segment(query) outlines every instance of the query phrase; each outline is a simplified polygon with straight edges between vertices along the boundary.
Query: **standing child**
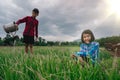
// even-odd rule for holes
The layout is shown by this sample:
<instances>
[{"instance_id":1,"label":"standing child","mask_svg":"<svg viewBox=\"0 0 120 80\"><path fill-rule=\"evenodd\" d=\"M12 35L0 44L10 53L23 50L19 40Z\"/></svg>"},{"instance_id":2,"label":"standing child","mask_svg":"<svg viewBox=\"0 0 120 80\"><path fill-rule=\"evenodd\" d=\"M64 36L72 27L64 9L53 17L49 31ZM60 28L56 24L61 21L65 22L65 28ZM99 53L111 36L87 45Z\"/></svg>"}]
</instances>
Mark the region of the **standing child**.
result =
<instances>
[{"instance_id":1,"label":"standing child","mask_svg":"<svg viewBox=\"0 0 120 80\"><path fill-rule=\"evenodd\" d=\"M39 10L36 8L35 7L32 11L32 16L27 16L22 19L19 19L16 23L17 27L20 23L25 23L25 28L23 34L23 41L25 44L25 53L28 53L28 49L30 46L30 53L34 54L33 53L33 48L34 40L34 36L36 36L36 41L38 38L38 23L39 23L37 19L36 18L39 14Z\"/></svg>"},{"instance_id":2,"label":"standing child","mask_svg":"<svg viewBox=\"0 0 120 80\"><path fill-rule=\"evenodd\" d=\"M82 35L81 36L82 45L81 43L80 47L80 51L75 53L75 54L72 55L72 58L75 58L79 60L82 64L83 66L84 64L85 63L89 61L88 57L90 58L90 62L91 60L94 67L94 65L98 60L99 47L99 43L98 42L94 42L95 39L93 34L91 30L88 29L88 30L83 31Z\"/></svg>"}]
</instances>

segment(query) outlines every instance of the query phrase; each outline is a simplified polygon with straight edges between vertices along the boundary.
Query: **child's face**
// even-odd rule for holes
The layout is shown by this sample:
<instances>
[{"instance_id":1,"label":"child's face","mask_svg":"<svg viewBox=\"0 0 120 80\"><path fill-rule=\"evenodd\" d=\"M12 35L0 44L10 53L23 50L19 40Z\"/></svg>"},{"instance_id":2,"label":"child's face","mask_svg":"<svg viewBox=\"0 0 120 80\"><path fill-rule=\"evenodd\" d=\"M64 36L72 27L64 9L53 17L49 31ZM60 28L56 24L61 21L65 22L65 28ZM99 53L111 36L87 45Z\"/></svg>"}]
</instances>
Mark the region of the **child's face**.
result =
<instances>
[{"instance_id":1,"label":"child's face","mask_svg":"<svg viewBox=\"0 0 120 80\"><path fill-rule=\"evenodd\" d=\"M83 34L83 41L88 44L89 42L90 44L91 39L91 35L89 34Z\"/></svg>"},{"instance_id":2,"label":"child's face","mask_svg":"<svg viewBox=\"0 0 120 80\"><path fill-rule=\"evenodd\" d=\"M39 15L33 11L32 10L32 15L33 17L37 17Z\"/></svg>"}]
</instances>

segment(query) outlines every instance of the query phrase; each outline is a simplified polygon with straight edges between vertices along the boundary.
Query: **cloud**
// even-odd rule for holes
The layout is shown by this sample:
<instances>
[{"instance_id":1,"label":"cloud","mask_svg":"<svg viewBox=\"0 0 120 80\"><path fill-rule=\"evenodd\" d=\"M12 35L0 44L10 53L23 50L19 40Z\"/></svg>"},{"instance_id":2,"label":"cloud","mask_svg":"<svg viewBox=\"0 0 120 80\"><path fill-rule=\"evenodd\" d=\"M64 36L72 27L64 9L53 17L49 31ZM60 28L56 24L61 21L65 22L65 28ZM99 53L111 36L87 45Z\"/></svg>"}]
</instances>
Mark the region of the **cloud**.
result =
<instances>
[{"instance_id":1,"label":"cloud","mask_svg":"<svg viewBox=\"0 0 120 80\"><path fill-rule=\"evenodd\" d=\"M6 0L4 1L5 2L1 1L0 6L0 14L1 12L0 19L0 29L2 30L2 25L10 22L15 21L28 15L32 15L31 14L32 9L36 7L37 8L40 10L40 13L38 17L37 18L39 21L40 22L39 27L39 35L48 40L55 40L66 41L64 40L70 41L80 38L82 31L86 29L91 29L95 34L97 38L114 35L118 35L119 33L119 25L117 24L116 23L115 15L110 15L108 14L108 10L107 3L103 0L62 0L27 0L23 1L19 0ZM19 26L19 31L16 33L20 36L22 36L22 33L24 29L24 24L23 24ZM5 35L4 31L1 31L0 32L0 36L1 36Z\"/></svg>"},{"instance_id":2,"label":"cloud","mask_svg":"<svg viewBox=\"0 0 120 80\"><path fill-rule=\"evenodd\" d=\"M95 33L100 37L98 38L103 37L114 36L118 35L116 36L120 35L120 26L119 28L120 25L117 19L117 16L113 15L110 16L102 23L95 29Z\"/></svg>"}]
</instances>

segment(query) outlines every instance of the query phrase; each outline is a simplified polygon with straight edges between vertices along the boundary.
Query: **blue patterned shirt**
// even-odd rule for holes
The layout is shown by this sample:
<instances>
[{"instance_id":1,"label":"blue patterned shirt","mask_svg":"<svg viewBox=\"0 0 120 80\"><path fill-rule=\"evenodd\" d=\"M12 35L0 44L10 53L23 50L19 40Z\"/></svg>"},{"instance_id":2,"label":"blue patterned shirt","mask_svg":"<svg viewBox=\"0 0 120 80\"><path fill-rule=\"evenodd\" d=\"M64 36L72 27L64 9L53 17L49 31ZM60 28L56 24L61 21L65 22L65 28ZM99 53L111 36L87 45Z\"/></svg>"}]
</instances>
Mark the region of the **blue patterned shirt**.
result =
<instances>
[{"instance_id":1,"label":"blue patterned shirt","mask_svg":"<svg viewBox=\"0 0 120 80\"><path fill-rule=\"evenodd\" d=\"M97 60L98 60L99 47L99 43L97 42L92 42L88 44L84 43L83 42L80 46L80 51L76 53L77 55L82 56L90 56L90 60L91 59L93 63Z\"/></svg>"}]
</instances>

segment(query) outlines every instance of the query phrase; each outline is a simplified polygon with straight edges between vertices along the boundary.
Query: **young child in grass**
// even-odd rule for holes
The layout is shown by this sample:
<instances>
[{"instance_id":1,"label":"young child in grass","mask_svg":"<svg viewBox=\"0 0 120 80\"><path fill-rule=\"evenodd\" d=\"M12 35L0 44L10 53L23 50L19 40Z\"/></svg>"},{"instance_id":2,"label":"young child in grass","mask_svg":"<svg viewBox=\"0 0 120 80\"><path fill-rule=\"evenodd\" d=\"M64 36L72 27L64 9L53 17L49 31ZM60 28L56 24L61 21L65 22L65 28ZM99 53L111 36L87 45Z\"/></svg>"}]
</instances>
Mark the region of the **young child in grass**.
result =
<instances>
[{"instance_id":1,"label":"young child in grass","mask_svg":"<svg viewBox=\"0 0 120 80\"><path fill-rule=\"evenodd\" d=\"M16 22L16 26L17 26L21 23L25 23L26 24L25 27L23 34L23 41L25 44L25 53L28 53L28 49L30 46L30 53L34 54L33 53L33 48L34 40L34 36L36 36L36 40L38 40L38 23L39 23L37 19L36 18L39 14L39 10L36 8L35 7L32 11L32 16L27 16L22 19L20 19Z\"/></svg>"},{"instance_id":2,"label":"young child in grass","mask_svg":"<svg viewBox=\"0 0 120 80\"><path fill-rule=\"evenodd\" d=\"M94 41L95 39L95 38L91 30L87 29L88 30L84 30L82 33L81 38L81 42L82 42L80 46L80 51L73 54L72 53L72 58L78 59L81 63L84 67L84 64L89 62L90 61L91 61L93 65L93 67L98 60L99 48L99 43Z\"/></svg>"}]
</instances>

